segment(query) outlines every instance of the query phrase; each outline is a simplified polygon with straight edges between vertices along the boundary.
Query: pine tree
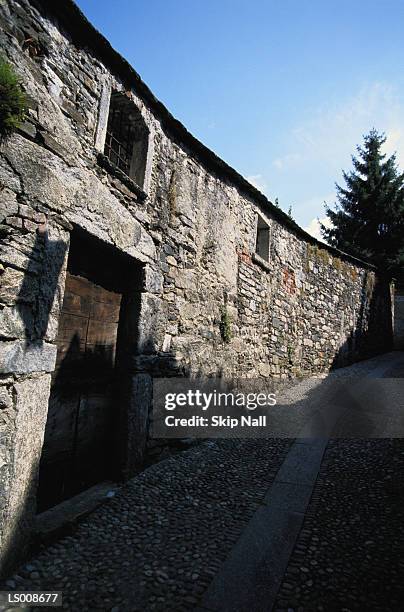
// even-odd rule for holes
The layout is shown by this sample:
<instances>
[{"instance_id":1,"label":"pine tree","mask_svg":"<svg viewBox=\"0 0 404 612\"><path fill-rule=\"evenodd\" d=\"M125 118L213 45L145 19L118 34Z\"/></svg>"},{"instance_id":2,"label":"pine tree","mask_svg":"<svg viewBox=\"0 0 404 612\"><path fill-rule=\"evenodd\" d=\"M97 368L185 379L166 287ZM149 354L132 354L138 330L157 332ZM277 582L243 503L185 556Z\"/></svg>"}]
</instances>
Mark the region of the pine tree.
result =
<instances>
[{"instance_id":1,"label":"pine tree","mask_svg":"<svg viewBox=\"0 0 404 612\"><path fill-rule=\"evenodd\" d=\"M404 173L400 173L397 167L395 154L386 160L386 155L381 153L381 148L386 140L386 136L373 129L364 138L364 145L357 147L359 158L352 156L354 170L342 173L347 187L337 186L337 202L333 210L326 205L326 214L333 226L328 228L321 224L322 235L332 246L369 261L393 275L401 274L404 264Z\"/></svg>"}]
</instances>

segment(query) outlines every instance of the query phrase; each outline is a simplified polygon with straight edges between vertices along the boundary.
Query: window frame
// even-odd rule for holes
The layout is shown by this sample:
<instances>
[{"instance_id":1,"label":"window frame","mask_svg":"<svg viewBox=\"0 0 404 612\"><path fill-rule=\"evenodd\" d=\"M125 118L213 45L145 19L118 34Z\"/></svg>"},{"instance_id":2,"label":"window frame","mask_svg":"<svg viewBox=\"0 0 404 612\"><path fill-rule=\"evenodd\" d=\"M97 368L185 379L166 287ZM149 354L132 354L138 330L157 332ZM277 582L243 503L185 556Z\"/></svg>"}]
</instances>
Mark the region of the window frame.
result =
<instances>
[{"instance_id":1,"label":"window frame","mask_svg":"<svg viewBox=\"0 0 404 612\"><path fill-rule=\"evenodd\" d=\"M145 143L144 160L143 184L139 186L139 183L134 176L134 150L132 153L129 170L129 174L123 170L109 158L105 151L107 136L107 131L110 113L110 107L113 93L125 95L124 91L118 87L112 86L110 82L105 81L102 86L99 107L97 127L95 135L95 148L98 154L99 161L104 168L114 170L130 183L146 197L149 192L151 179L152 162L154 151L154 130L149 120L147 122L143 107L136 103L134 96L128 96L128 100L134 105L143 121L146 133L144 143ZM133 150L137 144L142 141L135 141L133 145Z\"/></svg>"},{"instance_id":2,"label":"window frame","mask_svg":"<svg viewBox=\"0 0 404 612\"><path fill-rule=\"evenodd\" d=\"M254 255L254 259L257 259L267 265L269 264L271 257L271 244L272 232L271 221L261 211L257 211L255 225L255 234ZM264 244L266 243L265 251L266 252L264 257L262 246L258 243L260 242L259 235L260 231L265 231L267 236L264 240ZM261 223L264 227L260 227Z\"/></svg>"}]
</instances>

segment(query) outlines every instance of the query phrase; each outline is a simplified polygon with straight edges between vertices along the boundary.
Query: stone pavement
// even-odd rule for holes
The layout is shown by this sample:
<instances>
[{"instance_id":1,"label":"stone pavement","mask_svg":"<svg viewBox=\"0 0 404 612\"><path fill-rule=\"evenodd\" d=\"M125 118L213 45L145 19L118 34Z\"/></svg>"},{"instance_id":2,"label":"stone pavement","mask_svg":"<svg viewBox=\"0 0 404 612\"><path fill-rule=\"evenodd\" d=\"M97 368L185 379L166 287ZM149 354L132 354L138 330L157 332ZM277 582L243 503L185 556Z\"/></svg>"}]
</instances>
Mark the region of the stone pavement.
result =
<instances>
[{"instance_id":1,"label":"stone pavement","mask_svg":"<svg viewBox=\"0 0 404 612\"><path fill-rule=\"evenodd\" d=\"M404 489L403 485L404 469L404 439L391 439L355 440L337 439L329 442L305 519L279 591L275 607L278 612L289 610L303 611L308 610L328 611L339 610L374 610L398 612L404 610ZM402 354L393 356L392 364L381 372L386 377L404 377L404 360Z\"/></svg>"},{"instance_id":2,"label":"stone pavement","mask_svg":"<svg viewBox=\"0 0 404 612\"><path fill-rule=\"evenodd\" d=\"M66 609L75 610L188 610L193 608L262 500L285 456L290 445L290 440L219 440L205 443L151 467L125 485L116 496L81 522L74 534L59 541L23 566L11 580L11 586L26 590L62 590Z\"/></svg>"},{"instance_id":3,"label":"stone pavement","mask_svg":"<svg viewBox=\"0 0 404 612\"><path fill-rule=\"evenodd\" d=\"M278 594L275 607L279 612L292 609L296 611L311 610L325 611L340 610L364 610L397 611L404 610L404 490L403 486L404 466L404 440L333 440L329 444L306 516Z\"/></svg>"},{"instance_id":4,"label":"stone pavement","mask_svg":"<svg viewBox=\"0 0 404 612\"><path fill-rule=\"evenodd\" d=\"M310 495L302 499L294 495L289 509L275 504L279 479L288 482L287 467L293 464L293 441L288 439L226 440L208 441L151 467L122 487L116 496L81 522L74 533L42 551L16 572L2 588L24 590L63 590L65 610L112 610L116 611L226 609L215 604L214 584L220 584L231 610L370 610L403 610L404 565L400 554L404 550L402 477L404 473L404 443L400 440L331 440L321 461L326 444L310 469ZM254 572L249 571L254 560L245 535L267 508L274 518L257 535L267 556L272 552L272 567L282 568L275 577L262 571L247 600L237 603L226 568L242 546L248 546L236 569L241 590L251 581L254 586ZM402 376L402 354L390 354L336 372L335 376ZM289 531L289 545L272 550L277 523L288 510L294 511L302 525ZM307 389L313 390L313 381L304 381L293 391L296 399L303 398Z\"/></svg>"}]
</instances>

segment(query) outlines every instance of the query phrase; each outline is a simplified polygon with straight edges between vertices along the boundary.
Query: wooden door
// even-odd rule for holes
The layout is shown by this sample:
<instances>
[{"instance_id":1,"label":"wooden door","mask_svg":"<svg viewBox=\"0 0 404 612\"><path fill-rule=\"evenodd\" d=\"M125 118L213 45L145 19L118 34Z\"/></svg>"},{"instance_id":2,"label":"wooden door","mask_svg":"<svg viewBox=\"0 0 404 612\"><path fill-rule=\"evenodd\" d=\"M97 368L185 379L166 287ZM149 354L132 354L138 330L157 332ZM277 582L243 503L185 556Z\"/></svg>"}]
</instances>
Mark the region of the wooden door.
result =
<instances>
[{"instance_id":1,"label":"wooden door","mask_svg":"<svg viewBox=\"0 0 404 612\"><path fill-rule=\"evenodd\" d=\"M41 461L38 497L38 510L41 511L103 480L110 478L113 472L112 432L114 425L114 411L118 410L114 403L114 368L121 295L105 289L86 278L67 273L63 306L59 324L57 362L53 378Z\"/></svg>"}]
</instances>

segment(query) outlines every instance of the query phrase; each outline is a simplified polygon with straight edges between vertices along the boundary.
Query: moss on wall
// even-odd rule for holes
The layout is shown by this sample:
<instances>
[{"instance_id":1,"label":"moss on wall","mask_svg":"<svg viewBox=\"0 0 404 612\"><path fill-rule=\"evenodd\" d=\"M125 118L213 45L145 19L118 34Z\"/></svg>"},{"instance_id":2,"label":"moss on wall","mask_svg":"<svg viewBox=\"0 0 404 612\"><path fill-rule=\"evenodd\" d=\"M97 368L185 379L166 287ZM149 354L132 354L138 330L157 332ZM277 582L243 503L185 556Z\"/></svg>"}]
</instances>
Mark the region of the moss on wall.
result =
<instances>
[{"instance_id":1,"label":"moss on wall","mask_svg":"<svg viewBox=\"0 0 404 612\"><path fill-rule=\"evenodd\" d=\"M26 109L26 98L18 80L18 78L11 66L2 58L0 58L0 141L6 140L20 125L24 120Z\"/></svg>"}]
</instances>

